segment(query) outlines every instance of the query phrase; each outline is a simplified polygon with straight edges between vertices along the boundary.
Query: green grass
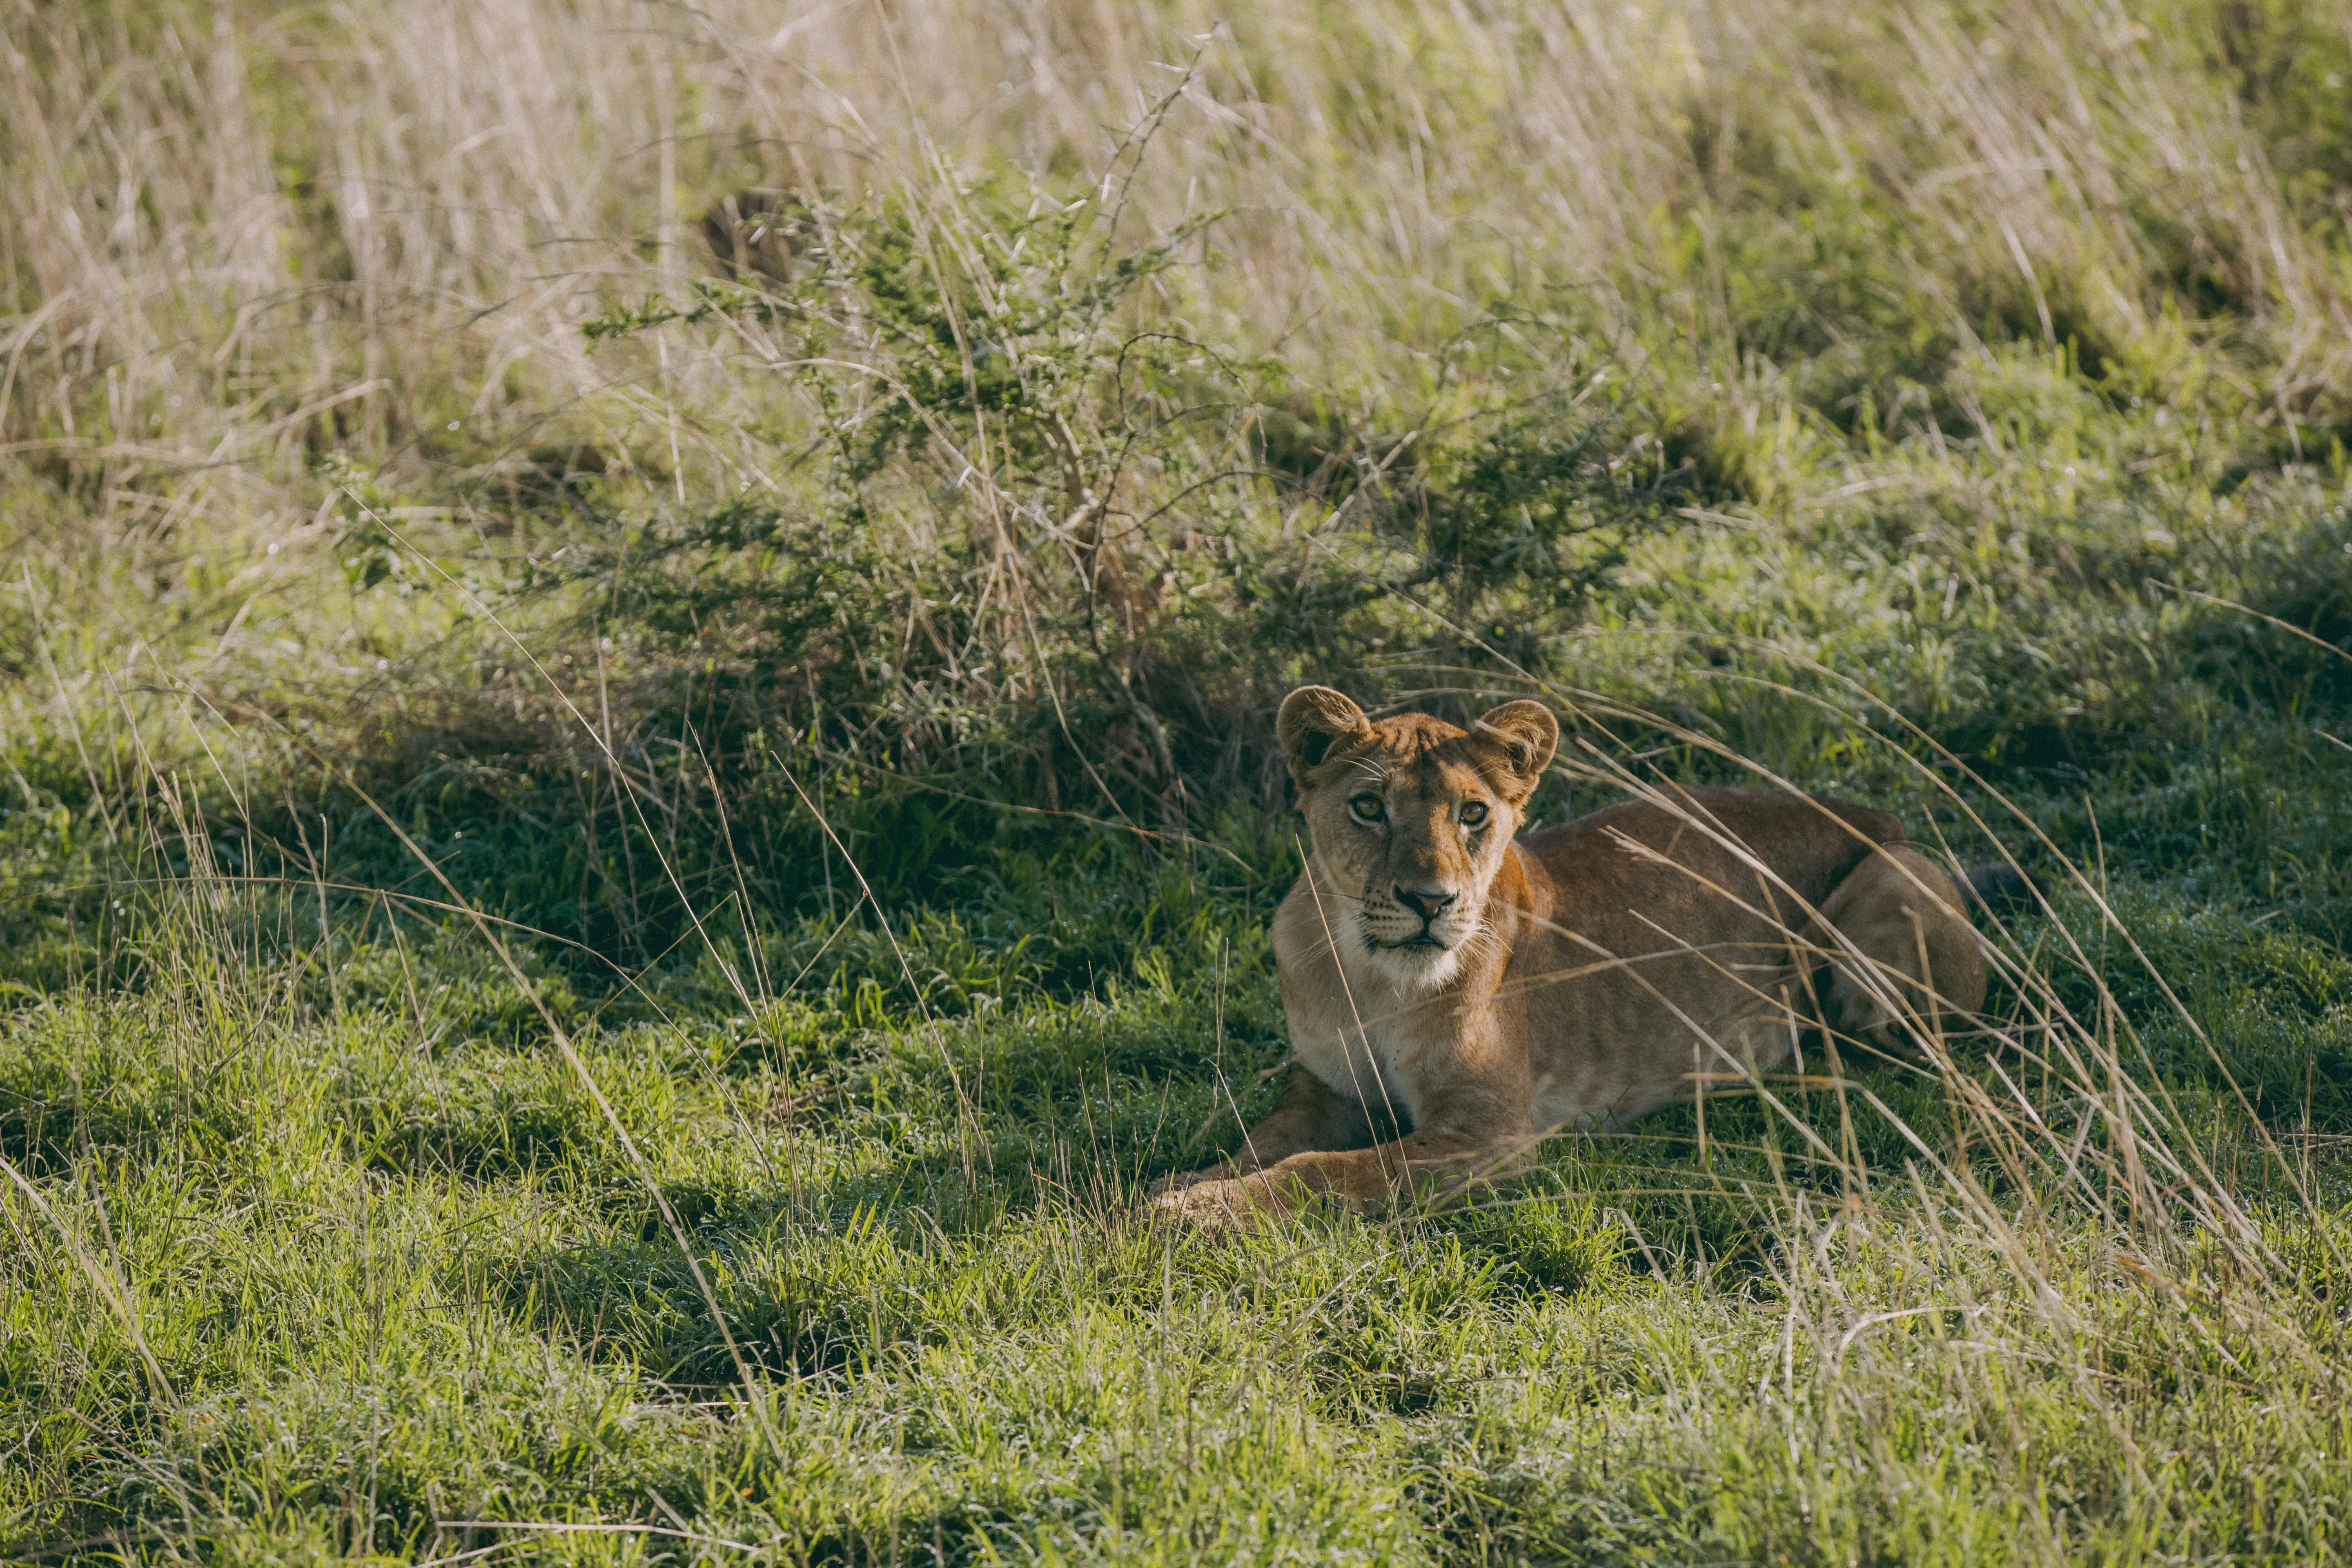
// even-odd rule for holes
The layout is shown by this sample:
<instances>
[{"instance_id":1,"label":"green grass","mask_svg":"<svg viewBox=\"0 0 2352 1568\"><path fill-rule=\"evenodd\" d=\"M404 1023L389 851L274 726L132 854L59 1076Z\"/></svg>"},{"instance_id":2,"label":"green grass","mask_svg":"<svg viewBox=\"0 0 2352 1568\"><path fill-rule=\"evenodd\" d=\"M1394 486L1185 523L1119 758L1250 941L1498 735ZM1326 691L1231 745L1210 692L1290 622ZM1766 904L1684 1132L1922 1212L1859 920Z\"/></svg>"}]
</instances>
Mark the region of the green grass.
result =
<instances>
[{"instance_id":1,"label":"green grass","mask_svg":"<svg viewBox=\"0 0 2352 1568\"><path fill-rule=\"evenodd\" d=\"M17 992L0 1041L0 1150L43 1200L13 1188L4 1382L13 1549L272 1562L330 1556L842 1560L1780 1561L2318 1560L2341 1554L2347 1502L2341 1309L2352 1185L2332 1136L2267 1155L2219 1069L2128 960L2104 965L2147 1045L2122 1079L2171 1098L2129 1122L2149 1148L2200 1149L2257 1230L2215 1230L2179 1181L2125 1173L2116 1136L2066 1079L2000 1053L2055 1131L1989 1139L1963 1089L1997 1080L1973 1058L1952 1079L1861 1066L1850 1094L1792 1087L1786 1119L1736 1096L1549 1151L1541 1173L1459 1211L1370 1221L1318 1215L1235 1241L1174 1236L1137 1223L1140 1184L1230 1146L1283 1049L1256 889L1226 891L1143 856L1095 873L1160 940L1075 986L1038 969L916 1003L870 952L747 1012L691 965L649 975L646 994L545 992L636 1157L476 938L382 920L321 945L309 898L195 879L152 893L121 937L138 954L130 984ZM2352 961L2265 897L2265 856L2207 848L2193 907L2170 863L2190 779L2096 789L2114 902L2252 1103L2284 1132L2352 1126ZM2202 783L2269 855L2329 853L2324 825L2231 777ZM970 921L900 920L908 973L954 975L992 912L975 900ZM2016 933L2076 1006L2096 1004L2091 972L2055 963L2038 921ZM2018 1164L2080 1136L2097 1171L2075 1185ZM2279 731L2249 730L2213 747L2224 773L2279 757ZM2331 786L2332 756L2308 750L2278 789ZM684 1229L698 1282L647 1184ZM2060 907L2097 941L2079 895ZM1843 1145L1816 1159L1797 1129Z\"/></svg>"},{"instance_id":2,"label":"green grass","mask_svg":"<svg viewBox=\"0 0 2352 1568\"><path fill-rule=\"evenodd\" d=\"M2134 20L2069 7L1328 8L1200 18L1048 4L812 13L496 4L347 10L123 3L9 10L14 81L0 115L0 1557L52 1562L2297 1563L2352 1560L2352 491L2345 31L2324 7L2175 4ZM1301 854L1270 731L1273 703L1305 679L1449 714L1539 694L1568 729L1538 817L1590 810L1651 779L1775 779L1885 804L1963 863L2015 854L2051 903L2002 917L1990 1035L1926 1069L1809 1041L1804 1073L1548 1148L1535 1174L1451 1206L1302 1217L1220 1239L1142 1224L1148 1183L1223 1154L1271 1100L1286 1038L1265 926Z\"/></svg>"}]
</instances>

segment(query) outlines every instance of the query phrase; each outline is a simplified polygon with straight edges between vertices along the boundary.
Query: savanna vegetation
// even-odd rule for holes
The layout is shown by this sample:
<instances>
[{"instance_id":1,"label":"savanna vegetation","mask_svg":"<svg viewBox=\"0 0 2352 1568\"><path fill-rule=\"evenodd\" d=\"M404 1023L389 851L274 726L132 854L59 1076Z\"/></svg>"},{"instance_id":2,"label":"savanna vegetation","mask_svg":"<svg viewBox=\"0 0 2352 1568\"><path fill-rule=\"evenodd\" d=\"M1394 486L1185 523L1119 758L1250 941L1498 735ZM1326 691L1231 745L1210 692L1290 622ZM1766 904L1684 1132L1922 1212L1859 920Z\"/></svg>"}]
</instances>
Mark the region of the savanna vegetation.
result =
<instances>
[{"instance_id":1,"label":"savanna vegetation","mask_svg":"<svg viewBox=\"0 0 2352 1568\"><path fill-rule=\"evenodd\" d=\"M826 3L0 1L0 1555L28 1562L2312 1563L2352 1552L2352 13L2340 1L1387 1L1214 11L1043 0ZM1144 1186L1234 1146L1285 1052L1264 921L1300 862L1270 714L1303 679L1451 716L1538 695L1568 726L1541 821L1675 780L1765 781L1885 803L1959 864L2014 858L2041 896L1985 921L2000 969L1986 1035L1908 1066L1817 1036L1801 1068L1623 1130L1554 1139L1537 1173L1457 1201L1200 1237L1139 1221Z\"/></svg>"}]
</instances>

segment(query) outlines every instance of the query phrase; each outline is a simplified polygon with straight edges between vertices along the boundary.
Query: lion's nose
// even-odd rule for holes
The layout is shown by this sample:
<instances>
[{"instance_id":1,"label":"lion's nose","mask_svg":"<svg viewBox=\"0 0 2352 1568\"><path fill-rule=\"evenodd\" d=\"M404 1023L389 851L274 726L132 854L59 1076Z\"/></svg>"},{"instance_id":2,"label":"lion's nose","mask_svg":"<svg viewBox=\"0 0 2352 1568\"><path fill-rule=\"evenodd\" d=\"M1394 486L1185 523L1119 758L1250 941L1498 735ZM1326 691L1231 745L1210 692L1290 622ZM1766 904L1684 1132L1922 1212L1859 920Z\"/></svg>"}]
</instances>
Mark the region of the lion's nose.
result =
<instances>
[{"instance_id":1,"label":"lion's nose","mask_svg":"<svg viewBox=\"0 0 2352 1568\"><path fill-rule=\"evenodd\" d=\"M1425 923L1433 921L1455 900L1455 895L1437 889L1412 889L1400 885L1393 889L1399 901L1420 916Z\"/></svg>"}]
</instances>

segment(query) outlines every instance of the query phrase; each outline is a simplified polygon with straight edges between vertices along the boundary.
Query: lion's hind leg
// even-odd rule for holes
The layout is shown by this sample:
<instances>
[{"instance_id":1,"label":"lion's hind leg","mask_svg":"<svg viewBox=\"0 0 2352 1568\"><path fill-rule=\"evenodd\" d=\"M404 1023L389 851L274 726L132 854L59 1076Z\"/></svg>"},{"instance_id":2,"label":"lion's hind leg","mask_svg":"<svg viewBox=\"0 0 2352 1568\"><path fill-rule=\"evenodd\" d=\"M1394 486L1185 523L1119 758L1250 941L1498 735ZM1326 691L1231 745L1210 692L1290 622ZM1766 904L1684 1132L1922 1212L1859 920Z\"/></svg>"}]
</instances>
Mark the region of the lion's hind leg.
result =
<instances>
[{"instance_id":1,"label":"lion's hind leg","mask_svg":"<svg viewBox=\"0 0 2352 1568\"><path fill-rule=\"evenodd\" d=\"M1950 1032L1972 1028L1987 993L1987 964L1983 942L1966 915L1963 896L1951 876L1915 845L1897 843L1881 846L1837 886L1820 910L1820 930L1811 934L1817 953L1831 972L1828 999L1834 1026L1882 1048L1911 1056Z\"/></svg>"}]
</instances>

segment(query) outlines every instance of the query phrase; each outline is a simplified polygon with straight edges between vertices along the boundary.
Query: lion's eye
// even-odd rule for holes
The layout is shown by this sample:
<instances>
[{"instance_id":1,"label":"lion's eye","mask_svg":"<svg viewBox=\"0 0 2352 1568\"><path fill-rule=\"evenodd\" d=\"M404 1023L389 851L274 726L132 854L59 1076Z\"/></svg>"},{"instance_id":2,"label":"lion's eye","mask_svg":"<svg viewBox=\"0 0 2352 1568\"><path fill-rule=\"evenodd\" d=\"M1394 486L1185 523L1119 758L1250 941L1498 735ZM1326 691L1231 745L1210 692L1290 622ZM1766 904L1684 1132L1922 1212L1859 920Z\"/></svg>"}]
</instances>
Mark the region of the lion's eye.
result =
<instances>
[{"instance_id":1,"label":"lion's eye","mask_svg":"<svg viewBox=\"0 0 2352 1568\"><path fill-rule=\"evenodd\" d=\"M1364 794L1352 798L1349 803L1351 811L1358 820L1367 824L1375 823L1381 820L1384 811L1383 803L1377 795Z\"/></svg>"},{"instance_id":2,"label":"lion's eye","mask_svg":"<svg viewBox=\"0 0 2352 1568\"><path fill-rule=\"evenodd\" d=\"M1464 826L1475 829L1486 824L1489 815L1489 808L1483 802L1470 801L1463 804L1459 810L1458 819Z\"/></svg>"}]
</instances>

